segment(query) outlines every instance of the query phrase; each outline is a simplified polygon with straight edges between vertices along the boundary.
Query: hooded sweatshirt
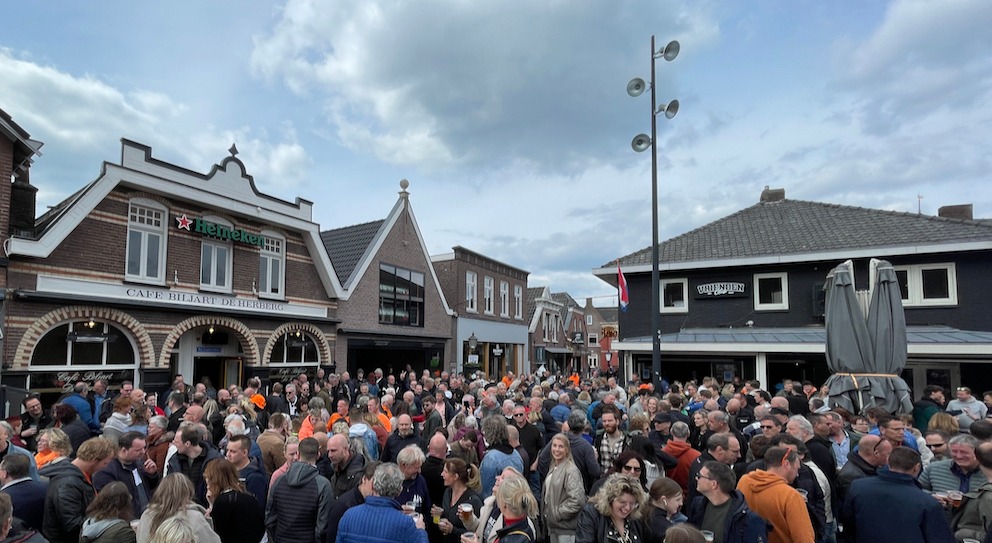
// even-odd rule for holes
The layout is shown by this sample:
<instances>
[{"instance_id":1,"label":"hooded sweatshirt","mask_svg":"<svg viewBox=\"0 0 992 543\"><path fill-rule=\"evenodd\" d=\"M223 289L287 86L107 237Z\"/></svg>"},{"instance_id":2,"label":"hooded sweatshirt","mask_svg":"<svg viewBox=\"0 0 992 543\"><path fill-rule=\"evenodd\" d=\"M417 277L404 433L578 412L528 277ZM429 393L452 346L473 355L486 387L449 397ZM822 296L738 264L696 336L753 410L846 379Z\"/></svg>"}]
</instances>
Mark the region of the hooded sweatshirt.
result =
<instances>
[{"instance_id":1,"label":"hooded sweatshirt","mask_svg":"<svg viewBox=\"0 0 992 543\"><path fill-rule=\"evenodd\" d=\"M136 534L131 528L129 523L121 519L112 519L96 520L89 517L84 523L81 532L80 543L123 543L128 541L132 542L136 542Z\"/></svg>"},{"instance_id":2,"label":"hooded sweatshirt","mask_svg":"<svg viewBox=\"0 0 992 543\"><path fill-rule=\"evenodd\" d=\"M769 534L769 543L814 543L815 535L805 502L798 492L793 488L779 475L761 469L745 474L739 481L738 488L753 511L772 524L773 529Z\"/></svg>"}]
</instances>

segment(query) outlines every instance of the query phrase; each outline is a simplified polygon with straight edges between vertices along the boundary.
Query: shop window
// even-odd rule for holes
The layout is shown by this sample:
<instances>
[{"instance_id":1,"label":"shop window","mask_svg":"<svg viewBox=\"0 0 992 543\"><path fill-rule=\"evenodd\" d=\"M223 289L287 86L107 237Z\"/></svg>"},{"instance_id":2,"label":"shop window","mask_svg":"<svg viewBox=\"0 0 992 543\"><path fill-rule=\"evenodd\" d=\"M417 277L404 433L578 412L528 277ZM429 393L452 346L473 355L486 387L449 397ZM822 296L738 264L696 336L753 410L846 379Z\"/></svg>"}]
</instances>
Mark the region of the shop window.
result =
<instances>
[{"instance_id":1,"label":"shop window","mask_svg":"<svg viewBox=\"0 0 992 543\"><path fill-rule=\"evenodd\" d=\"M469 312L477 312L477 276L476 272L468 271L466 274L466 310Z\"/></svg>"},{"instance_id":2,"label":"shop window","mask_svg":"<svg viewBox=\"0 0 992 543\"><path fill-rule=\"evenodd\" d=\"M259 297L284 298L285 244L285 239L277 233L264 230L261 234L265 239L264 243L260 250L258 291Z\"/></svg>"},{"instance_id":3,"label":"shop window","mask_svg":"<svg viewBox=\"0 0 992 543\"><path fill-rule=\"evenodd\" d=\"M894 266L902 296L903 305L908 307L919 306L957 305L956 272L955 263L941 263L937 264L911 265L907 266Z\"/></svg>"},{"instance_id":4,"label":"shop window","mask_svg":"<svg viewBox=\"0 0 992 543\"><path fill-rule=\"evenodd\" d=\"M217 239L204 238L201 245L200 289L228 293L232 292L233 250L231 242ZM207 216L202 219L222 227L233 230L233 226L230 222L215 216Z\"/></svg>"},{"instance_id":5,"label":"shop window","mask_svg":"<svg viewBox=\"0 0 992 543\"><path fill-rule=\"evenodd\" d=\"M167 216L167 209L155 201L136 197L129 202L126 259L126 280L164 284Z\"/></svg>"},{"instance_id":6,"label":"shop window","mask_svg":"<svg viewBox=\"0 0 992 543\"><path fill-rule=\"evenodd\" d=\"M314 338L303 332L297 331L285 334L280 337L273 347L269 363L272 364L304 364L319 363L319 350L316 342Z\"/></svg>"},{"instance_id":7,"label":"shop window","mask_svg":"<svg viewBox=\"0 0 992 543\"><path fill-rule=\"evenodd\" d=\"M754 284L754 309L758 311L767 310L789 310L788 283L788 273L776 273L754 274L753 278Z\"/></svg>"},{"instance_id":8,"label":"shop window","mask_svg":"<svg viewBox=\"0 0 992 543\"><path fill-rule=\"evenodd\" d=\"M680 279L663 279L660 283L660 292L661 298L660 313L688 313L688 283L687 279L682 278Z\"/></svg>"},{"instance_id":9,"label":"shop window","mask_svg":"<svg viewBox=\"0 0 992 543\"><path fill-rule=\"evenodd\" d=\"M33 352L31 362L32 368L60 366L96 366L115 365L132 367L136 362L135 350L127 334L109 323L91 321L74 321L62 324L48 331L37 344Z\"/></svg>"},{"instance_id":10,"label":"shop window","mask_svg":"<svg viewBox=\"0 0 992 543\"><path fill-rule=\"evenodd\" d=\"M423 327L425 314L424 299L424 291L425 277L423 273L385 264L380 264L380 296L379 323L416 327Z\"/></svg>"}]
</instances>

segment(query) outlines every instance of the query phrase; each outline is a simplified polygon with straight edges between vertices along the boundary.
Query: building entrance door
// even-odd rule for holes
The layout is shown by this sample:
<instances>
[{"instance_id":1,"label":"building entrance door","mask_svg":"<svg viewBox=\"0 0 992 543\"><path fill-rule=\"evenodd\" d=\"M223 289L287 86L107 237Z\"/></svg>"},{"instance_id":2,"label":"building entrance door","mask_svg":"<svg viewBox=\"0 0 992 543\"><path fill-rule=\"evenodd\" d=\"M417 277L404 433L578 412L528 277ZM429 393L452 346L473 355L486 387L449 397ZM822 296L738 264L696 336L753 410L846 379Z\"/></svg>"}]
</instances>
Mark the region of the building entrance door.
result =
<instances>
[{"instance_id":1,"label":"building entrance door","mask_svg":"<svg viewBox=\"0 0 992 543\"><path fill-rule=\"evenodd\" d=\"M226 388L231 385L242 386L242 359L238 357L194 357L193 364L193 379L191 383L197 383L207 376L216 388Z\"/></svg>"}]
</instances>

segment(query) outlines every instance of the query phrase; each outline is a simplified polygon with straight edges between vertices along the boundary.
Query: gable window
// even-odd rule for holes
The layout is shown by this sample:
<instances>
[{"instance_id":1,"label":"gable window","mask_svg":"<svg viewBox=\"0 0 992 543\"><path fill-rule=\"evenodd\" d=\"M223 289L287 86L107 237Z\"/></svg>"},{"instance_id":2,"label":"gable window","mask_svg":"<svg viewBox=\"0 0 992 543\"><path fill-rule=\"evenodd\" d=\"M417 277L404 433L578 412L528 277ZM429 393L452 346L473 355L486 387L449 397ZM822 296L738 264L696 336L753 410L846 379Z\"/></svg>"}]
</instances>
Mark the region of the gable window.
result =
<instances>
[{"instance_id":1,"label":"gable window","mask_svg":"<svg viewBox=\"0 0 992 543\"><path fill-rule=\"evenodd\" d=\"M285 241L280 235L270 231L263 231L262 235L265 239L260 251L259 270L259 277L257 290L260 297L267 297L280 298L284 297L284 284L285 256L284 251Z\"/></svg>"},{"instance_id":2,"label":"gable window","mask_svg":"<svg viewBox=\"0 0 992 543\"><path fill-rule=\"evenodd\" d=\"M595 334L592 333L588 334L588 345L591 346L596 346L598 343L598 334Z\"/></svg>"},{"instance_id":3,"label":"gable window","mask_svg":"<svg viewBox=\"0 0 992 543\"><path fill-rule=\"evenodd\" d=\"M586 318L586 325L588 326L592 326L593 324L593 316L591 315L587 315Z\"/></svg>"},{"instance_id":4,"label":"gable window","mask_svg":"<svg viewBox=\"0 0 992 543\"><path fill-rule=\"evenodd\" d=\"M476 272L468 271L466 274L466 292L465 296L466 304L466 310L470 312L477 312L477 276Z\"/></svg>"},{"instance_id":5,"label":"gable window","mask_svg":"<svg viewBox=\"0 0 992 543\"><path fill-rule=\"evenodd\" d=\"M385 264L380 264L380 298L379 323L416 327L423 327L425 314L424 299L424 281L425 277L423 273Z\"/></svg>"},{"instance_id":6,"label":"gable window","mask_svg":"<svg viewBox=\"0 0 992 543\"><path fill-rule=\"evenodd\" d=\"M954 263L940 263L938 264L928 264L904 266L894 266L902 296L903 305L908 307L917 306L957 305L956 270Z\"/></svg>"},{"instance_id":7,"label":"gable window","mask_svg":"<svg viewBox=\"0 0 992 543\"><path fill-rule=\"evenodd\" d=\"M126 280L163 284L165 275L166 223L167 211L165 207L152 200L137 198L129 202L126 260Z\"/></svg>"},{"instance_id":8,"label":"gable window","mask_svg":"<svg viewBox=\"0 0 992 543\"><path fill-rule=\"evenodd\" d=\"M509 317L509 284L505 281L500 281L500 298L501 308L500 315L503 317Z\"/></svg>"},{"instance_id":9,"label":"gable window","mask_svg":"<svg viewBox=\"0 0 992 543\"><path fill-rule=\"evenodd\" d=\"M490 277L484 277L484 302L485 306L484 310L486 314L494 314L494 278Z\"/></svg>"},{"instance_id":10,"label":"gable window","mask_svg":"<svg viewBox=\"0 0 992 543\"><path fill-rule=\"evenodd\" d=\"M660 292L661 298L660 313L688 313L688 283L687 279L681 278L679 279L664 279L660 281Z\"/></svg>"},{"instance_id":11,"label":"gable window","mask_svg":"<svg viewBox=\"0 0 992 543\"><path fill-rule=\"evenodd\" d=\"M201 244L201 260L200 283L201 289L228 293L232 291L233 250L231 242L208 238L204 238ZM202 219L233 230L233 225L229 222L218 217L206 217Z\"/></svg>"},{"instance_id":12,"label":"gable window","mask_svg":"<svg viewBox=\"0 0 992 543\"><path fill-rule=\"evenodd\" d=\"M514 288L515 318L518 319L523 319L523 288L519 285L515 285Z\"/></svg>"},{"instance_id":13,"label":"gable window","mask_svg":"<svg viewBox=\"0 0 992 543\"><path fill-rule=\"evenodd\" d=\"M754 302L754 309L757 311L774 310L789 310L788 279L788 273L776 273L754 274L753 278Z\"/></svg>"}]
</instances>

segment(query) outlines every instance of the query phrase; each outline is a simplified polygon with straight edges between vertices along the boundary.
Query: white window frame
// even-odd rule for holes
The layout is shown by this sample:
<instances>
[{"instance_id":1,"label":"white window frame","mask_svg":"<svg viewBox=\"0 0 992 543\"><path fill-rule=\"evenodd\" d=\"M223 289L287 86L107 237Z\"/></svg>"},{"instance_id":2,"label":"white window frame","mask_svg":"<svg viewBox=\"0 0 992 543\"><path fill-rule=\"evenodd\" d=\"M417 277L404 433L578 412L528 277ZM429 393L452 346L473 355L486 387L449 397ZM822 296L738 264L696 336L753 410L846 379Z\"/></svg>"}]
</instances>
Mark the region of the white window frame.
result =
<instances>
[{"instance_id":1,"label":"white window frame","mask_svg":"<svg viewBox=\"0 0 992 543\"><path fill-rule=\"evenodd\" d=\"M473 271L466 271L466 291L465 295L466 309L467 312L476 313L478 312L477 301L477 273Z\"/></svg>"},{"instance_id":2,"label":"white window frame","mask_svg":"<svg viewBox=\"0 0 992 543\"><path fill-rule=\"evenodd\" d=\"M660 301L659 305L661 313L676 314L685 314L689 312L689 301L688 278L673 278L671 279L664 279L660 280L659 291ZM668 285L680 284L682 285L682 295L683 305L679 306L665 305L665 290Z\"/></svg>"},{"instance_id":3,"label":"white window frame","mask_svg":"<svg viewBox=\"0 0 992 543\"><path fill-rule=\"evenodd\" d=\"M266 240L260 249L259 258L259 275L257 288L259 298L285 299L286 253L286 242L285 237L274 231L264 230L260 233ZM278 285L270 285L272 268L275 263L279 276ZM267 265L267 280L263 281L261 267Z\"/></svg>"},{"instance_id":4,"label":"white window frame","mask_svg":"<svg viewBox=\"0 0 992 543\"><path fill-rule=\"evenodd\" d=\"M753 274L753 302L755 311L780 311L789 309L789 285L787 272L776 272L772 273ZM773 279L778 278L781 282L783 299L781 303L769 303L763 304L759 302L759 282L763 279Z\"/></svg>"},{"instance_id":5,"label":"white window frame","mask_svg":"<svg viewBox=\"0 0 992 543\"><path fill-rule=\"evenodd\" d=\"M958 297L956 281L956 263L935 263L933 264L924 264L893 266L894 271L905 271L907 275L907 289L909 298L902 300L904 307L952 306L958 305ZM924 298L922 276L924 271L945 270L947 275L949 298Z\"/></svg>"},{"instance_id":6,"label":"white window frame","mask_svg":"<svg viewBox=\"0 0 992 543\"><path fill-rule=\"evenodd\" d=\"M219 240L211 238L204 238L201 242L200 283L200 288L204 290L225 293L233 293L233 261L234 251L232 242ZM225 263L225 271L226 283L218 284L216 280L217 272L217 260L216 255L217 249L225 248L227 256ZM209 282L203 282L203 256L206 249L213 251L212 266ZM233 224L226 220L215 216L206 216L201 219L234 230Z\"/></svg>"},{"instance_id":7,"label":"white window frame","mask_svg":"<svg viewBox=\"0 0 992 543\"><path fill-rule=\"evenodd\" d=\"M546 343L549 339L549 314L545 313L542 316L542 323L543 339Z\"/></svg>"},{"instance_id":8,"label":"white window frame","mask_svg":"<svg viewBox=\"0 0 992 543\"><path fill-rule=\"evenodd\" d=\"M588 338L588 346L598 346L598 343L599 339L598 334L594 333L589 333L587 334Z\"/></svg>"},{"instance_id":9,"label":"white window frame","mask_svg":"<svg viewBox=\"0 0 992 543\"><path fill-rule=\"evenodd\" d=\"M515 314L515 319L522 320L523 318L523 287L520 285L515 285L514 288Z\"/></svg>"},{"instance_id":10,"label":"white window frame","mask_svg":"<svg viewBox=\"0 0 992 543\"><path fill-rule=\"evenodd\" d=\"M586 325L588 326L592 326L593 324L593 316L591 315L586 315Z\"/></svg>"},{"instance_id":11,"label":"white window frame","mask_svg":"<svg viewBox=\"0 0 992 543\"><path fill-rule=\"evenodd\" d=\"M493 277L486 276L484 279L484 310L485 314L490 315L494 314L495 281Z\"/></svg>"},{"instance_id":12,"label":"white window frame","mask_svg":"<svg viewBox=\"0 0 992 543\"><path fill-rule=\"evenodd\" d=\"M500 281L500 299L501 307L500 316L505 318L509 316L509 286L508 282L504 281Z\"/></svg>"},{"instance_id":13,"label":"white window frame","mask_svg":"<svg viewBox=\"0 0 992 543\"><path fill-rule=\"evenodd\" d=\"M134 198L129 201L125 259L124 265L125 279L130 281L163 285L167 284L165 278L168 232L169 223L171 219L167 207L153 200L142 198ZM146 269L147 257L148 238L155 235L159 235L158 268L153 275ZM140 253L139 258L139 271L136 275L129 273L128 264L130 253L133 248L131 244L131 232L138 232L141 236L141 244L137 249ZM132 216L138 208L160 214L158 226L132 221Z\"/></svg>"}]
</instances>

